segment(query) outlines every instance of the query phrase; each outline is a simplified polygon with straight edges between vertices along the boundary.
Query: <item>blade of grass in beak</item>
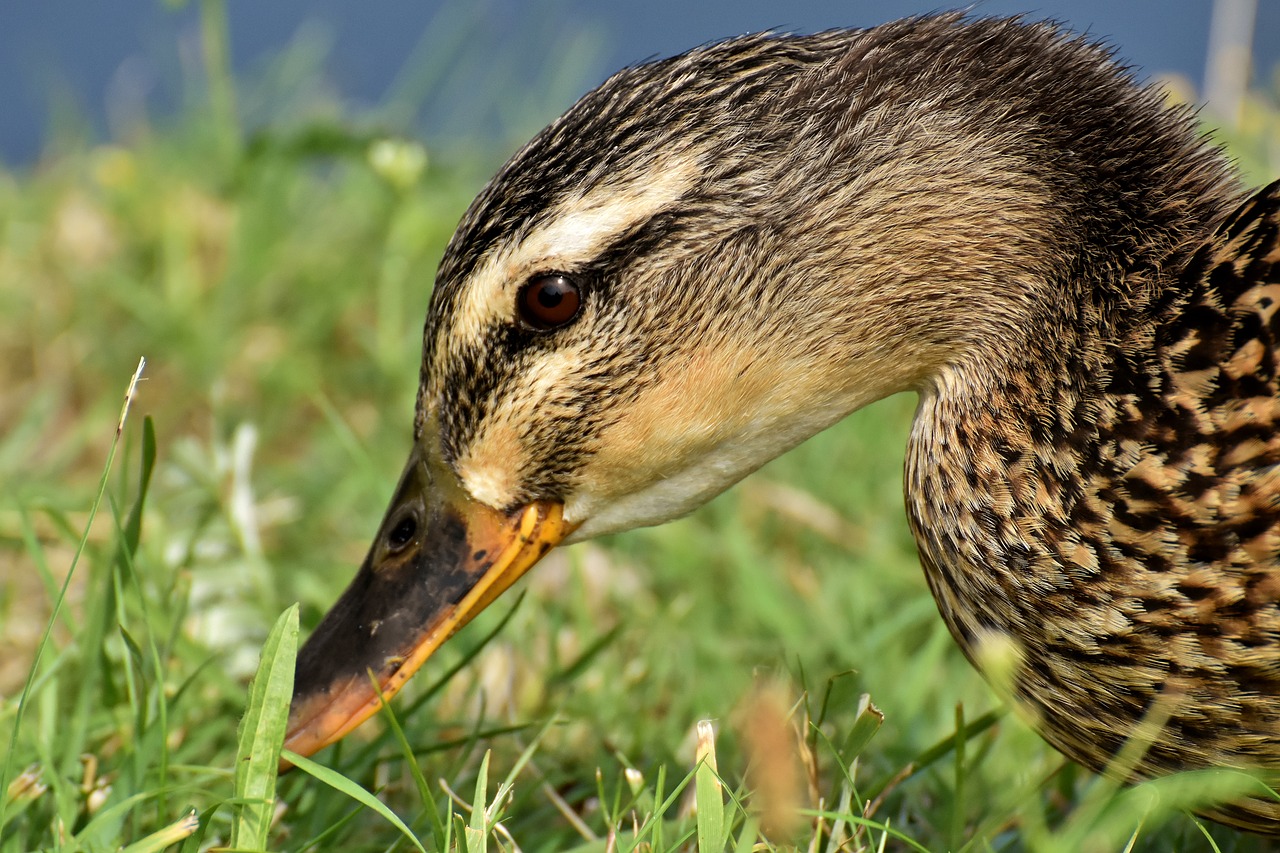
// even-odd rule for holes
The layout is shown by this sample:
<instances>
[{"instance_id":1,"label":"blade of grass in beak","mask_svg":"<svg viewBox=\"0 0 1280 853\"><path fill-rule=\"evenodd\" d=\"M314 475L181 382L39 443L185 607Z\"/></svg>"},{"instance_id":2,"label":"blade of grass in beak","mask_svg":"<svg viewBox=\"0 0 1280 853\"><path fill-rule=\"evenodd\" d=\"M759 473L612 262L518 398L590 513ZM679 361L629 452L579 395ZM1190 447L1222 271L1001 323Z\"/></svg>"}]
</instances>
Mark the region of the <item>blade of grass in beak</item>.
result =
<instances>
[{"instance_id":1,"label":"blade of grass in beak","mask_svg":"<svg viewBox=\"0 0 1280 853\"><path fill-rule=\"evenodd\" d=\"M279 758L284 738L293 688L293 675L299 636L299 606L295 603L277 619L264 645L258 670L251 684L247 710L241 723L236 766L235 793L239 800L230 836L230 846L235 849L265 850L274 809Z\"/></svg>"},{"instance_id":2,"label":"blade of grass in beak","mask_svg":"<svg viewBox=\"0 0 1280 853\"><path fill-rule=\"evenodd\" d=\"M350 797L378 814L398 829L413 845L417 850L428 853L409 828L396 814L363 787L339 773L287 749L281 751L282 756L296 768Z\"/></svg>"}]
</instances>

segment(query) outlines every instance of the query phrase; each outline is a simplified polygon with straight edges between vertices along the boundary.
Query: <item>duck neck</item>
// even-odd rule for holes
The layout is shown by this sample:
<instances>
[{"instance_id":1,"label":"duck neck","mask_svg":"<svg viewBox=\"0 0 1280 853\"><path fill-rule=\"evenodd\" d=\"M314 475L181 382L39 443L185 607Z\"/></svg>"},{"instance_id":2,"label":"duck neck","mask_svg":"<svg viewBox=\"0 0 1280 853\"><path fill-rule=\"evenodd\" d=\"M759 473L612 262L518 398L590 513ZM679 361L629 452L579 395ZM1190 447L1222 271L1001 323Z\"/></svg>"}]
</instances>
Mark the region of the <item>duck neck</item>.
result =
<instances>
[{"instance_id":1,"label":"duck neck","mask_svg":"<svg viewBox=\"0 0 1280 853\"><path fill-rule=\"evenodd\" d=\"M1069 755L1095 768L1104 765L1160 690L1159 649L1142 649L1153 667L1129 672L1124 690L1098 680L1078 661L1098 659L1099 638L1123 622L1123 601L1140 596L1137 561L1113 543L1101 519L1116 499L1109 486L1122 481L1150 448L1117 434L1114 425L1142 415L1161 367L1154 351L1159 321L1197 284L1182 277L1190 260L1232 207L1237 188L1224 161L1184 128L1184 150L1165 152L1163 168L1140 150L1115 153L1113 159L1126 158L1108 183L1100 160L1081 160L1066 149L1021 173L1035 182L1015 203L1016 221L989 216L972 229L1008 227L999 240L959 249L950 237L929 237L932 252L968 252L969 260L951 279L951 315L930 322L940 355L917 381L921 401L909 443L906 470L907 507L925 571L943 617L966 654L984 669L986 642L1015 643L1019 663L1013 691L1041 723L1042 732ZM1090 708L1094 722L1079 721L1078 708Z\"/></svg>"}]
</instances>

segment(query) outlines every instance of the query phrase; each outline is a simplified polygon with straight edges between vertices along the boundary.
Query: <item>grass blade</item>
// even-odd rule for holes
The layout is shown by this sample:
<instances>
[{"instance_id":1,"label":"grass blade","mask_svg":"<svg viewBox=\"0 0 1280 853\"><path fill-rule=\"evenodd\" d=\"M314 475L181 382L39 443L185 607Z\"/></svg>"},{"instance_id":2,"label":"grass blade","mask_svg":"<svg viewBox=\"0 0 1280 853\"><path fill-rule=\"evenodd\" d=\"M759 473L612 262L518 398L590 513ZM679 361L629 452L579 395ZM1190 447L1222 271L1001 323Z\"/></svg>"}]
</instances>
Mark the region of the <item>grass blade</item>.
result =
<instances>
[{"instance_id":1,"label":"grass blade","mask_svg":"<svg viewBox=\"0 0 1280 853\"><path fill-rule=\"evenodd\" d=\"M157 452L157 446L154 421L148 416L143 419L142 455L137 497L131 508L123 532L123 547L131 558L136 553L140 541L144 508L154 470Z\"/></svg>"},{"instance_id":2,"label":"grass blade","mask_svg":"<svg viewBox=\"0 0 1280 853\"><path fill-rule=\"evenodd\" d=\"M198 815L195 809L190 809L182 818L166 827L139 840L122 849L120 853L157 853L190 836L195 832L199 825Z\"/></svg>"},{"instance_id":3,"label":"grass blade","mask_svg":"<svg viewBox=\"0 0 1280 853\"><path fill-rule=\"evenodd\" d=\"M698 848L701 853L710 853L723 850L725 845L725 810L721 785L717 770L714 729L710 721L704 720L697 724L698 741L697 752L698 762L695 773L695 800L697 808L697 826Z\"/></svg>"},{"instance_id":4,"label":"grass blade","mask_svg":"<svg viewBox=\"0 0 1280 853\"><path fill-rule=\"evenodd\" d=\"M296 603L278 617L264 645L258 670L250 687L248 706L240 727L235 789L238 802L231 832L231 847L243 850L265 850L273 813L279 760L287 723L288 711L293 689L294 669L299 633L299 608Z\"/></svg>"},{"instance_id":5,"label":"grass blade","mask_svg":"<svg viewBox=\"0 0 1280 853\"><path fill-rule=\"evenodd\" d=\"M40 659L49 642L52 631L57 621L75 570L87 546L91 529L98 510L102 503L118 446L137 387L146 363L144 358L140 358L138 365L128 385L112 442L109 449L95 497L92 503L78 544L29 669L14 717L5 761L0 770L0 791L6 791L13 772L13 764L17 751L18 736L31 693L32 684L39 670ZM0 831L6 826L7 798L0 798Z\"/></svg>"},{"instance_id":6,"label":"grass blade","mask_svg":"<svg viewBox=\"0 0 1280 853\"><path fill-rule=\"evenodd\" d=\"M487 853L487 842L489 831L487 808L487 792L490 750L486 750L482 759L477 777L469 825L466 829L465 836L470 842L474 842L474 849L479 853ZM472 844L468 842L468 849L472 849Z\"/></svg>"},{"instance_id":7,"label":"grass blade","mask_svg":"<svg viewBox=\"0 0 1280 853\"><path fill-rule=\"evenodd\" d=\"M286 749L281 751L281 755L296 768L350 797L378 814L398 829L414 846L418 850L427 853L421 843L405 823L392 811L372 794L357 783L331 769L291 751Z\"/></svg>"},{"instance_id":8,"label":"grass blade","mask_svg":"<svg viewBox=\"0 0 1280 853\"><path fill-rule=\"evenodd\" d=\"M379 695L383 715L401 748L423 804L430 816L432 829L436 843L441 846L445 844L446 830L420 765L415 756L411 745L391 705L383 694L376 678L370 673L370 679L375 690Z\"/></svg>"}]
</instances>

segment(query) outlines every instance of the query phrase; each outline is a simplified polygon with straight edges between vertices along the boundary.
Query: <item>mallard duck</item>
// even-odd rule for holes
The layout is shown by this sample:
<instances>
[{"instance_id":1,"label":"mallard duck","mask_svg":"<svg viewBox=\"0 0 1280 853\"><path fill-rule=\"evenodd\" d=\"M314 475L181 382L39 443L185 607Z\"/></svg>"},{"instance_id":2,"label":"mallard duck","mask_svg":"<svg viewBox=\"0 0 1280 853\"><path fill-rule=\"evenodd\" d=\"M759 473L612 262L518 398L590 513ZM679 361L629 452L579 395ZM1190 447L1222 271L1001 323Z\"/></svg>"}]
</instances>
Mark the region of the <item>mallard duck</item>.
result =
<instances>
[{"instance_id":1,"label":"mallard duck","mask_svg":"<svg viewBox=\"0 0 1280 853\"><path fill-rule=\"evenodd\" d=\"M1105 48L1048 24L947 15L911 19L866 30L738 37L616 73L514 154L466 212L441 261L426 323L413 450L365 564L301 652L287 746L306 755L341 737L381 706L369 672L389 698L457 628L495 599L553 546L684 516L767 461L870 402L905 389L920 394L906 462L906 505L927 579L953 637L979 667L987 641L1003 638L1017 650L1012 692L1044 737L1065 755L1097 771L1151 718L1162 724L1132 771L1135 778L1205 767L1280 768L1280 349L1280 189L1274 184L1249 198L1230 162L1184 109L1135 79ZM1259 797L1214 809L1213 818L1255 831L1280 832L1280 802Z\"/></svg>"}]
</instances>

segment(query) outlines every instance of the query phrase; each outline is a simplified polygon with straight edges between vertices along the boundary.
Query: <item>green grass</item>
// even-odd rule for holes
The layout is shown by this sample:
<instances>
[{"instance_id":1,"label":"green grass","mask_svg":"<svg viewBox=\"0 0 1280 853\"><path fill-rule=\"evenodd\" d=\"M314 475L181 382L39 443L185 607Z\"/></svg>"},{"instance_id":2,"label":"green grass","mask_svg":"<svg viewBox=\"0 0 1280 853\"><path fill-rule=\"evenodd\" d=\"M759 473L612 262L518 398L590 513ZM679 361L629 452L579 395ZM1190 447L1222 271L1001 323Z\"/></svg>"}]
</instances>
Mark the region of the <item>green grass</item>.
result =
<instances>
[{"instance_id":1,"label":"green grass","mask_svg":"<svg viewBox=\"0 0 1280 853\"><path fill-rule=\"evenodd\" d=\"M1122 790L1066 763L1003 708L948 637L923 580L901 508L901 458L914 401L900 396L869 408L786 456L685 521L556 552L439 653L383 717L277 781L274 768L293 641L287 612L297 602L304 637L355 570L407 455L421 328L435 265L454 223L500 156L430 154L419 174L416 147L349 130L340 118L245 141L218 107L119 147L67 143L30 174L0 173L0 700L0 851L271 849L607 851L616 850L1125 850L1265 850L1259 840L1195 821L1177 808L1232 783L1192 778ZM120 404L140 356L148 362L117 445ZM1240 151L1263 151L1261 139L1244 139Z\"/></svg>"}]
</instances>

